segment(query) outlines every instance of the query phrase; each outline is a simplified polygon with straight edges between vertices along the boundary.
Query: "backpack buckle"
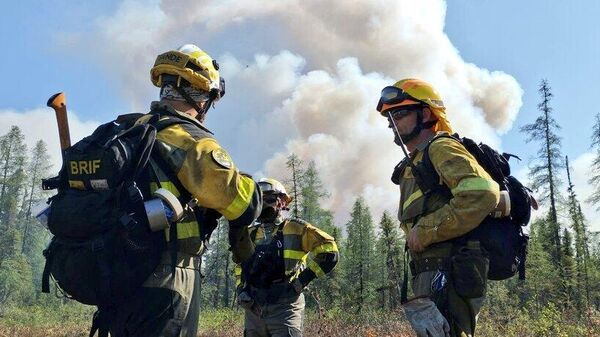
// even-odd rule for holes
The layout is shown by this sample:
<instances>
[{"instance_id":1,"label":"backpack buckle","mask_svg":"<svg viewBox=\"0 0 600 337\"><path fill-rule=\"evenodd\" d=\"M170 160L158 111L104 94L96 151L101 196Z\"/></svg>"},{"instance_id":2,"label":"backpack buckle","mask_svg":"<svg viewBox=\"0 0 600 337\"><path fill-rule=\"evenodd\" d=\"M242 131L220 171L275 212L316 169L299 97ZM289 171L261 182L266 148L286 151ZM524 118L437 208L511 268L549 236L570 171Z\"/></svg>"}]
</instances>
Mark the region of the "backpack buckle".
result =
<instances>
[{"instance_id":1,"label":"backpack buckle","mask_svg":"<svg viewBox=\"0 0 600 337\"><path fill-rule=\"evenodd\" d=\"M129 230L133 229L133 228L137 223L129 214L125 213L119 218L119 222L122 224L125 229L129 231Z\"/></svg>"},{"instance_id":2,"label":"backpack buckle","mask_svg":"<svg viewBox=\"0 0 600 337\"><path fill-rule=\"evenodd\" d=\"M143 196L140 190L134 182L133 184L129 186L127 190L128 192L129 200L133 203L137 203L142 201L143 200Z\"/></svg>"}]
</instances>

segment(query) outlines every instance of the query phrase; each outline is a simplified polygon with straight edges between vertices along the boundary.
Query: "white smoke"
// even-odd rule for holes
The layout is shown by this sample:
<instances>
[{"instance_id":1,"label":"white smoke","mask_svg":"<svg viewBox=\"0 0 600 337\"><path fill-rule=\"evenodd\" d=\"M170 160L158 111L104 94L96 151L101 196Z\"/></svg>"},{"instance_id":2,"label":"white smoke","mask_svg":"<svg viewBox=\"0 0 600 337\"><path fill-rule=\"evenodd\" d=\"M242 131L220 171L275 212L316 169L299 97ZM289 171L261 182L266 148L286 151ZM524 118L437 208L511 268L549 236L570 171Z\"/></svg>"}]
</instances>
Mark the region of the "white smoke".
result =
<instances>
[{"instance_id":1,"label":"white smoke","mask_svg":"<svg viewBox=\"0 0 600 337\"><path fill-rule=\"evenodd\" d=\"M444 98L449 117L456 131L499 147L499 134L509 130L521 105L522 90L513 77L500 71L490 71L464 61L444 32L446 2L441 0L276 1L165 1L158 2L124 1L113 15L97 19L97 32L89 36L83 35L78 41L98 52L97 58L105 65L135 109L145 108L154 91L149 83L148 72L156 54L185 43L196 43L221 61L222 74L228 77L228 92L216 111L209 114L208 125L217 131L217 138L232 154L238 165L282 179L287 175L284 158L295 152L305 162L313 160L331 196L326 203L335 213L339 224L347 219L352 204L359 195L365 196L377 220L383 209L397 209L398 190L389 180L392 169L402 156L385 121L374 110L381 88L405 77L419 77L433 84ZM75 45L72 39L64 39Z\"/></svg>"}]
</instances>

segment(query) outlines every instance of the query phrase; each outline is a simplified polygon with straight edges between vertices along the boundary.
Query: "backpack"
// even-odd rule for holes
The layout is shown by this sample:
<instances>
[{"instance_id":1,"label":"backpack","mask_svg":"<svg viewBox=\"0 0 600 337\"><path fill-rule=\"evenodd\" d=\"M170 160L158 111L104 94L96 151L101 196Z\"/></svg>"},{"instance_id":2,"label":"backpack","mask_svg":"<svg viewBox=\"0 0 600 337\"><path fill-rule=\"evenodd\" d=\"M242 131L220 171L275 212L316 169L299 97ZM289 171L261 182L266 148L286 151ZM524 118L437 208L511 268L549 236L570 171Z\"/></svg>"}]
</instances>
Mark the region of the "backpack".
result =
<instances>
[{"instance_id":1,"label":"backpack","mask_svg":"<svg viewBox=\"0 0 600 337\"><path fill-rule=\"evenodd\" d=\"M251 239L255 244L255 252L252 257L241 263L242 271L242 277L243 281L257 288L268 288L276 281L280 281L286 279L285 271L283 245L284 239L283 228L285 224L283 223L277 226L275 234L268 244L256 244L256 239L258 227L250 233Z\"/></svg>"},{"instance_id":2,"label":"backpack","mask_svg":"<svg viewBox=\"0 0 600 337\"><path fill-rule=\"evenodd\" d=\"M415 179L419 187L425 196L434 193L442 193L450 197L453 195L445 184L438 184L440 178L432 164L429 155L429 147L435 139L445 137L453 139L461 143L474 157L477 161L499 186L501 191L508 191L511 205L510 215L500 218L496 218L489 215L482 221L480 225L468 233L454 240L458 242L464 242L468 240L478 240L487 253L490 263L487 278L491 280L505 280L519 272L519 279L525 279L525 265L529 236L523 232L522 228L528 224L531 216L531 208L537 209L537 203L532 194L531 190L523 185L518 179L511 175L509 160L511 156L520 159L514 155L506 153L501 154L486 144L476 142L471 139L455 134L451 135L446 134L435 137L425 148L422 161L416 165ZM392 180L397 182L399 178L398 165Z\"/></svg>"},{"instance_id":3,"label":"backpack","mask_svg":"<svg viewBox=\"0 0 600 337\"><path fill-rule=\"evenodd\" d=\"M143 114L122 115L114 121L101 125L90 135L65 150L63 154L63 165L58 176L44 181L43 189L58 189L58 193L49 199L48 228L54 236L44 253L46 260L42 280L42 291L48 293L50 275L54 278L60 290L79 302L104 308L111 308L121 303L139 287L158 266L163 252L169 248L176 250L176 240L172 240L167 244L164 231L150 232L143 201L151 199L148 183L159 180L152 177L149 161L151 156L163 171L170 172L154 148L157 132L173 124L191 123L174 116L159 121L159 115L155 113L148 123L135 125L135 121ZM182 193L180 200L183 206L192 198L176 185ZM175 237L176 224L170 225L171 237Z\"/></svg>"}]
</instances>

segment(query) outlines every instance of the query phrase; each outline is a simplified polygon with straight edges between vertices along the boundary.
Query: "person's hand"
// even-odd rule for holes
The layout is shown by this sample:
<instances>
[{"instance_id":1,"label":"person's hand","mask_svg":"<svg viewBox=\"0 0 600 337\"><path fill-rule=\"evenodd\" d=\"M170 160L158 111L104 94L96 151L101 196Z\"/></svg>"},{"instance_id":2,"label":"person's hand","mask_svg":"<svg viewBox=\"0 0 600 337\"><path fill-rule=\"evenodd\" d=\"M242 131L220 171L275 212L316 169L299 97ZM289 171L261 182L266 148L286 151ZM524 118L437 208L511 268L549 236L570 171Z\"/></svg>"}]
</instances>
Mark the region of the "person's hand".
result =
<instances>
[{"instance_id":1,"label":"person's hand","mask_svg":"<svg viewBox=\"0 0 600 337\"><path fill-rule=\"evenodd\" d=\"M407 243L410 250L414 252L422 252L425 248L425 247L420 241L418 237L418 226L413 226L409 232L407 238Z\"/></svg>"},{"instance_id":2,"label":"person's hand","mask_svg":"<svg viewBox=\"0 0 600 337\"><path fill-rule=\"evenodd\" d=\"M437 308L434 302L428 298L418 298L407 302L402 305L407 319L416 333L418 337L450 337L450 327L447 321Z\"/></svg>"}]
</instances>

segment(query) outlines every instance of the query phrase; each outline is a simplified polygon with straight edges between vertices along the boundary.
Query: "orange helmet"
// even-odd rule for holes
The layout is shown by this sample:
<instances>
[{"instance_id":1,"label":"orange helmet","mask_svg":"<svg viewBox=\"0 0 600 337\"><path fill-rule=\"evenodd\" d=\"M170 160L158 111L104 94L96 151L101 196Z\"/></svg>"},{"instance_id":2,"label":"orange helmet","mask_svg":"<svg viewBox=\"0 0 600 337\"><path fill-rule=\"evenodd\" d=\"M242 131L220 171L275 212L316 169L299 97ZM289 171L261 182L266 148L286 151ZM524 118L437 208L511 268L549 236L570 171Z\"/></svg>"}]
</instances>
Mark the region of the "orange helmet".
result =
<instances>
[{"instance_id":1,"label":"orange helmet","mask_svg":"<svg viewBox=\"0 0 600 337\"><path fill-rule=\"evenodd\" d=\"M376 108L380 112L382 116L387 116L386 111L392 108L411 105L426 105L434 109L445 109L443 102L438 92L428 83L419 79L409 78L398 81L392 86L385 87L381 93L381 97Z\"/></svg>"},{"instance_id":2,"label":"orange helmet","mask_svg":"<svg viewBox=\"0 0 600 337\"><path fill-rule=\"evenodd\" d=\"M381 96L376 109L383 117L388 117L387 112L392 109L404 106L418 105L429 107L438 120L435 129L437 131L442 131L453 132L449 122L446 117L445 108L444 104L439 94L432 85L422 80L412 78L408 78L397 81L394 85L383 88L381 92Z\"/></svg>"}]
</instances>

